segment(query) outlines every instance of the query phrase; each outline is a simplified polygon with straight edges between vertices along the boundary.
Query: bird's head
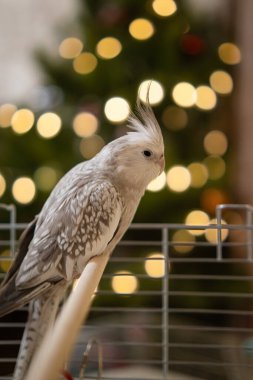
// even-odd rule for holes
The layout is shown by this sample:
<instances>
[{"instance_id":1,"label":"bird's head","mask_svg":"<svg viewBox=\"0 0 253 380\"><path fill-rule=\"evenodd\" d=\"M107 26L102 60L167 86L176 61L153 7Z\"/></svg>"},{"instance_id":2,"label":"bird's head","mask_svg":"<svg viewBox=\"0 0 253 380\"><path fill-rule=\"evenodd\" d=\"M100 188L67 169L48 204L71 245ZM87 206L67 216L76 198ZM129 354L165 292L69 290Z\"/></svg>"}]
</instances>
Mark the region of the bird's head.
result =
<instances>
[{"instance_id":1,"label":"bird's head","mask_svg":"<svg viewBox=\"0 0 253 380\"><path fill-rule=\"evenodd\" d=\"M111 158L114 162L113 166L115 169L114 175L120 180L125 181L143 192L149 183L159 175L163 171L165 163L164 156L164 142L160 127L156 119L152 109L149 104L145 105L138 103L135 114L132 113L128 120L128 126L131 130L125 135L115 140L108 145L110 152Z\"/></svg>"}]
</instances>

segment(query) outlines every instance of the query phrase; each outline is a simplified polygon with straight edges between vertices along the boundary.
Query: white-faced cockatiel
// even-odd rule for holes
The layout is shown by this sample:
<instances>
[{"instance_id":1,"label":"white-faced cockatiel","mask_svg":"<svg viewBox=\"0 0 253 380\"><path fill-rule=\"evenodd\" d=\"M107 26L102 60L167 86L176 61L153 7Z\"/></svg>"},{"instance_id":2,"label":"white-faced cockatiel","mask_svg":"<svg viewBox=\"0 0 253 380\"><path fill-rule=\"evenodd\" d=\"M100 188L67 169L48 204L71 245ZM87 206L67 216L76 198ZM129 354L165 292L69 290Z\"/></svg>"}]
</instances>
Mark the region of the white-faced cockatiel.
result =
<instances>
[{"instance_id":1,"label":"white-faced cockatiel","mask_svg":"<svg viewBox=\"0 0 253 380\"><path fill-rule=\"evenodd\" d=\"M52 326L61 300L67 288L73 280L79 277L88 261L94 256L104 254L110 254L127 229L133 218L139 203L148 184L164 170L164 144L162 134L158 123L150 106L138 104L136 115L130 115L128 125L132 130L125 135L109 143L93 158L77 165L64 176L54 188L39 214L29 225L20 238L19 244L14 262L2 284L0 291L0 317L30 302L28 320L22 341L14 375L15 380L23 380L32 357L47 329Z\"/></svg>"}]
</instances>

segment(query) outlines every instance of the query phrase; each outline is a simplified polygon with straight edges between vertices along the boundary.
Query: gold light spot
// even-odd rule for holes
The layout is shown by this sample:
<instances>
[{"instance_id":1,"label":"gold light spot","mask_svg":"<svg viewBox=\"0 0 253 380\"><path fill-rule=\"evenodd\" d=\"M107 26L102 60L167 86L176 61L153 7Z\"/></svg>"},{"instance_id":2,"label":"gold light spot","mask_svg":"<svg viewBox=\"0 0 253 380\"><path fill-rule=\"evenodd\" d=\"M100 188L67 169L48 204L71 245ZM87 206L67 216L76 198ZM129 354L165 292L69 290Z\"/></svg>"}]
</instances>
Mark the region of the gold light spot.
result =
<instances>
[{"instance_id":1,"label":"gold light spot","mask_svg":"<svg viewBox=\"0 0 253 380\"><path fill-rule=\"evenodd\" d=\"M83 44L81 40L77 38L73 37L69 37L71 38L67 38L62 41L59 47L59 53L62 58L68 59L72 59L78 56L81 52L83 48Z\"/></svg>"},{"instance_id":2,"label":"gold light spot","mask_svg":"<svg viewBox=\"0 0 253 380\"><path fill-rule=\"evenodd\" d=\"M14 113L16 112L17 108L15 105L11 104L4 104L0 106L0 127L5 128L10 126L11 124L11 120Z\"/></svg>"},{"instance_id":3,"label":"gold light spot","mask_svg":"<svg viewBox=\"0 0 253 380\"><path fill-rule=\"evenodd\" d=\"M20 109L15 112L12 117L11 120L12 129L18 134L23 134L29 131L32 127L34 123L34 116L33 112L28 109Z\"/></svg>"},{"instance_id":4,"label":"gold light spot","mask_svg":"<svg viewBox=\"0 0 253 380\"><path fill-rule=\"evenodd\" d=\"M96 155L103 147L105 145L105 141L104 140L101 136L97 135L93 135L93 136L81 140L79 149L82 155L85 159L90 159Z\"/></svg>"},{"instance_id":5,"label":"gold light spot","mask_svg":"<svg viewBox=\"0 0 253 380\"><path fill-rule=\"evenodd\" d=\"M138 89L138 94L140 99L145 103L149 102L149 104L154 105L159 103L163 100L164 96L164 90L162 85L157 81L152 79L148 79L148 80L143 81L140 85Z\"/></svg>"},{"instance_id":6,"label":"gold light spot","mask_svg":"<svg viewBox=\"0 0 253 380\"><path fill-rule=\"evenodd\" d=\"M225 154L226 151L228 146L227 138L225 134L221 131L217 130L212 130L214 131L211 131L205 136L204 141L204 147L207 153L211 154L212 155L221 155Z\"/></svg>"},{"instance_id":7,"label":"gold light spot","mask_svg":"<svg viewBox=\"0 0 253 380\"><path fill-rule=\"evenodd\" d=\"M5 179L1 173L0 176L0 197L2 197L6 189L6 183Z\"/></svg>"},{"instance_id":8,"label":"gold light spot","mask_svg":"<svg viewBox=\"0 0 253 380\"><path fill-rule=\"evenodd\" d=\"M45 113L40 116L37 122L37 130L40 135L44 138L49 139L54 137L60 132L62 123L60 118L57 114L50 112L46 113Z\"/></svg>"},{"instance_id":9,"label":"gold light spot","mask_svg":"<svg viewBox=\"0 0 253 380\"><path fill-rule=\"evenodd\" d=\"M0 253L0 267L2 271L6 273L9 270L13 260L11 256L11 253L9 249L6 249Z\"/></svg>"},{"instance_id":10,"label":"gold light spot","mask_svg":"<svg viewBox=\"0 0 253 380\"><path fill-rule=\"evenodd\" d=\"M210 179L215 180L219 179L225 174L226 166L225 162L221 157L212 155L207 157L206 157L203 162L206 167L207 167L208 171L208 175Z\"/></svg>"},{"instance_id":11,"label":"gold light spot","mask_svg":"<svg viewBox=\"0 0 253 380\"><path fill-rule=\"evenodd\" d=\"M113 37L105 37L99 41L96 47L97 54L102 58L105 59L110 59L114 58L119 55L122 49L122 46L119 40Z\"/></svg>"},{"instance_id":12,"label":"gold light spot","mask_svg":"<svg viewBox=\"0 0 253 380\"><path fill-rule=\"evenodd\" d=\"M166 183L166 176L165 172L162 172L159 176L152 181L151 181L147 187L147 191L148 190L152 192L157 192L161 190L165 187Z\"/></svg>"},{"instance_id":13,"label":"gold light spot","mask_svg":"<svg viewBox=\"0 0 253 380\"><path fill-rule=\"evenodd\" d=\"M165 272L165 259L163 254L155 252L147 256L147 259L146 259L144 264L145 270L148 275L153 278L160 278L164 276Z\"/></svg>"},{"instance_id":14,"label":"gold light spot","mask_svg":"<svg viewBox=\"0 0 253 380\"><path fill-rule=\"evenodd\" d=\"M199 188L203 186L204 186L208 179L208 171L205 165L202 164L197 162L193 162L195 163L191 163L188 167L188 169L191 175L191 187L195 188Z\"/></svg>"},{"instance_id":15,"label":"gold light spot","mask_svg":"<svg viewBox=\"0 0 253 380\"><path fill-rule=\"evenodd\" d=\"M129 26L129 31L132 37L139 40L145 40L151 38L154 33L154 27L152 23L147 19L143 18L139 18L132 21Z\"/></svg>"},{"instance_id":16,"label":"gold light spot","mask_svg":"<svg viewBox=\"0 0 253 380\"><path fill-rule=\"evenodd\" d=\"M233 88L233 80L231 76L227 72L220 70L213 72L210 77L210 83L212 88L218 93L224 95L229 94L232 92Z\"/></svg>"},{"instance_id":17,"label":"gold light spot","mask_svg":"<svg viewBox=\"0 0 253 380\"><path fill-rule=\"evenodd\" d=\"M97 65L97 59L92 53L86 52L85 53L81 53L73 62L73 66L75 71L80 74L88 74L95 70L95 69Z\"/></svg>"},{"instance_id":18,"label":"gold light spot","mask_svg":"<svg viewBox=\"0 0 253 380\"><path fill-rule=\"evenodd\" d=\"M213 244L216 244L218 241L218 235L217 226L217 219L211 219L209 224L211 225L215 225L214 228L210 229L206 229L205 234L206 240ZM229 233L228 229L222 228L221 233L221 240L223 241L228 237L228 233ZM222 225L226 225L227 224L223 219L221 222Z\"/></svg>"},{"instance_id":19,"label":"gold light spot","mask_svg":"<svg viewBox=\"0 0 253 380\"><path fill-rule=\"evenodd\" d=\"M172 91L172 97L176 104L183 107L191 107L195 104L197 97L196 90L193 85L187 82L181 82L174 86L174 87Z\"/></svg>"},{"instance_id":20,"label":"gold light spot","mask_svg":"<svg viewBox=\"0 0 253 380\"><path fill-rule=\"evenodd\" d=\"M98 127L98 120L92 113L86 112L82 112L75 116L75 117L73 121L73 128L76 134L80 137L89 137L91 136L97 131Z\"/></svg>"},{"instance_id":21,"label":"gold light spot","mask_svg":"<svg viewBox=\"0 0 253 380\"><path fill-rule=\"evenodd\" d=\"M160 16L165 17L166 17L170 16L176 12L177 8L175 1L171 0L154 0L152 4L153 10L156 11L154 12Z\"/></svg>"},{"instance_id":22,"label":"gold light spot","mask_svg":"<svg viewBox=\"0 0 253 380\"><path fill-rule=\"evenodd\" d=\"M35 185L32 179L27 177L21 177L14 181L12 188L12 192L14 199L18 202L22 204L27 204L31 202L34 198L35 197L36 191Z\"/></svg>"},{"instance_id":23,"label":"gold light spot","mask_svg":"<svg viewBox=\"0 0 253 380\"><path fill-rule=\"evenodd\" d=\"M130 107L128 102L124 98L118 97L113 97L108 100L105 105L104 110L106 118L113 123L121 123L127 119L130 113Z\"/></svg>"},{"instance_id":24,"label":"gold light spot","mask_svg":"<svg viewBox=\"0 0 253 380\"><path fill-rule=\"evenodd\" d=\"M185 223L186 225L197 226L207 226L209 223L209 216L204 212L200 210L193 210L186 216ZM205 229L196 229L192 230L189 230L189 232L193 235L198 236L204 234L205 230Z\"/></svg>"},{"instance_id":25,"label":"gold light spot","mask_svg":"<svg viewBox=\"0 0 253 380\"><path fill-rule=\"evenodd\" d=\"M226 42L228 43L224 43L219 46L218 51L219 56L222 61L227 64L234 65L240 63L241 59L241 52L238 46L233 43L232 43Z\"/></svg>"},{"instance_id":26,"label":"gold light spot","mask_svg":"<svg viewBox=\"0 0 253 380\"><path fill-rule=\"evenodd\" d=\"M215 92L208 86L203 85L196 88L196 93L197 97L196 102L197 107L203 110L207 110L206 111L213 109L216 105L217 101L217 98Z\"/></svg>"},{"instance_id":27,"label":"gold light spot","mask_svg":"<svg viewBox=\"0 0 253 380\"><path fill-rule=\"evenodd\" d=\"M179 230L175 232L172 237L172 242L177 244L173 245L173 247L176 252L184 254L189 252L193 250L194 247L195 237L186 230Z\"/></svg>"},{"instance_id":28,"label":"gold light spot","mask_svg":"<svg viewBox=\"0 0 253 380\"><path fill-rule=\"evenodd\" d=\"M173 191L178 192L182 192L188 189L190 185L191 181L191 178L190 173L188 169L182 166L174 166L168 171L167 176L167 183L169 188Z\"/></svg>"},{"instance_id":29,"label":"gold light spot","mask_svg":"<svg viewBox=\"0 0 253 380\"><path fill-rule=\"evenodd\" d=\"M179 107L175 106L167 106L163 112L162 116L162 120L165 126L169 129L174 131L183 129L187 125L188 119L187 112L183 109Z\"/></svg>"},{"instance_id":30,"label":"gold light spot","mask_svg":"<svg viewBox=\"0 0 253 380\"><path fill-rule=\"evenodd\" d=\"M61 173L57 170L51 167L46 166L42 166L35 171L34 175L34 179L36 184L39 189L43 191L48 192L54 187L61 175Z\"/></svg>"},{"instance_id":31,"label":"gold light spot","mask_svg":"<svg viewBox=\"0 0 253 380\"><path fill-rule=\"evenodd\" d=\"M138 282L137 277L130 272L128 271L118 271L120 272L116 272L112 280L112 287L115 293L122 294L131 294L135 292L137 290L138 286Z\"/></svg>"}]
</instances>

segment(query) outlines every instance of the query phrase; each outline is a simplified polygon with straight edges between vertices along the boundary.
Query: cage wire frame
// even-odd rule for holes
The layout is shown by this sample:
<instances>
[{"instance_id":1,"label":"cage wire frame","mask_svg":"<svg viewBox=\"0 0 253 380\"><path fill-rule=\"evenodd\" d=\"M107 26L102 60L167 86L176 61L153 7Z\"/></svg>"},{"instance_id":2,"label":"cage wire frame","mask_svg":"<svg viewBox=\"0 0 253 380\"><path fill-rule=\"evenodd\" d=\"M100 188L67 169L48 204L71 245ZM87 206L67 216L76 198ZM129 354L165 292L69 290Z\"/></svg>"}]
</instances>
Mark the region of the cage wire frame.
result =
<instances>
[{"instance_id":1,"label":"cage wire frame","mask_svg":"<svg viewBox=\"0 0 253 380\"><path fill-rule=\"evenodd\" d=\"M107 286L99 286L86 325L82 327L70 364L70 371L78 378L80 372L83 379L84 373L80 365L84 353L90 354L85 363L94 362L85 378L98 379L96 364L102 360L105 370L101 376L105 380L173 380L214 379L247 380L253 377L253 288L252 219L253 207L249 205L225 204L217 206L216 212L217 224L209 225L161 224L133 224L113 254L101 282L107 281ZM117 294L108 285L108 281L119 276L130 276L128 271L118 273L117 269L135 265L143 265L149 260L162 260L155 258L149 258L145 255L136 256L136 250L162 252L165 271L162 276L152 278L145 272L135 274L140 286L134 293ZM15 363L18 348L22 334L8 338L8 331L24 328L26 317L15 314L15 318L3 317L0 321L0 380L11 380L11 370ZM13 258L18 237L25 227L26 223L17 223L15 205L0 204L0 264ZM214 230L217 234L217 241L210 242L198 237L193 241L172 241L173 232L182 231L203 231ZM225 212L236 212L244 214L240 224L223 224L222 217ZM184 247L193 247L191 252L183 255L176 252L177 246ZM103 352L99 349L92 353L91 341L103 347ZM8 214L7 221L1 223L3 212ZM228 232L228 238L224 240L222 236L224 229ZM1 254L6 249L10 251L10 256ZM97 305L95 300L100 297L103 302ZM236 238L230 238L230 233L237 233ZM22 308L19 313L27 313L27 308ZM147 289L141 285L143 281L147 283ZM106 303L107 296L111 302ZM212 265L212 272L208 272ZM133 249L134 255L130 254Z\"/></svg>"}]
</instances>

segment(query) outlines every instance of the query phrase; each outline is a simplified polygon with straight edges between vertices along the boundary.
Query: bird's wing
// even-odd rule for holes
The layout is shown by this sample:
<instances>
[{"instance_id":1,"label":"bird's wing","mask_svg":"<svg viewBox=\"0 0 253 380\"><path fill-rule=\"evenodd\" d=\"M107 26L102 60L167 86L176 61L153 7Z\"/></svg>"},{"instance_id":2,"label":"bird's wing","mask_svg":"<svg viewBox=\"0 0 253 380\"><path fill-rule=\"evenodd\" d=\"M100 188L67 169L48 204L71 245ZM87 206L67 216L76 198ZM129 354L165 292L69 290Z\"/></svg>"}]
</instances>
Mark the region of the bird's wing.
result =
<instances>
[{"instance_id":1,"label":"bird's wing","mask_svg":"<svg viewBox=\"0 0 253 380\"><path fill-rule=\"evenodd\" d=\"M73 191L70 197L66 198L61 206L53 207L51 211L44 218L42 222L38 221L39 226L36 230L28 251L21 265L16 281L18 288L21 289L33 287L46 281L53 282L64 278L68 281L72 280L75 276L80 274L85 265L90 258L103 252L107 245L113 237L121 218L123 205L119 194L115 187L109 182L104 181L95 183L93 186L82 186Z\"/></svg>"}]
</instances>

